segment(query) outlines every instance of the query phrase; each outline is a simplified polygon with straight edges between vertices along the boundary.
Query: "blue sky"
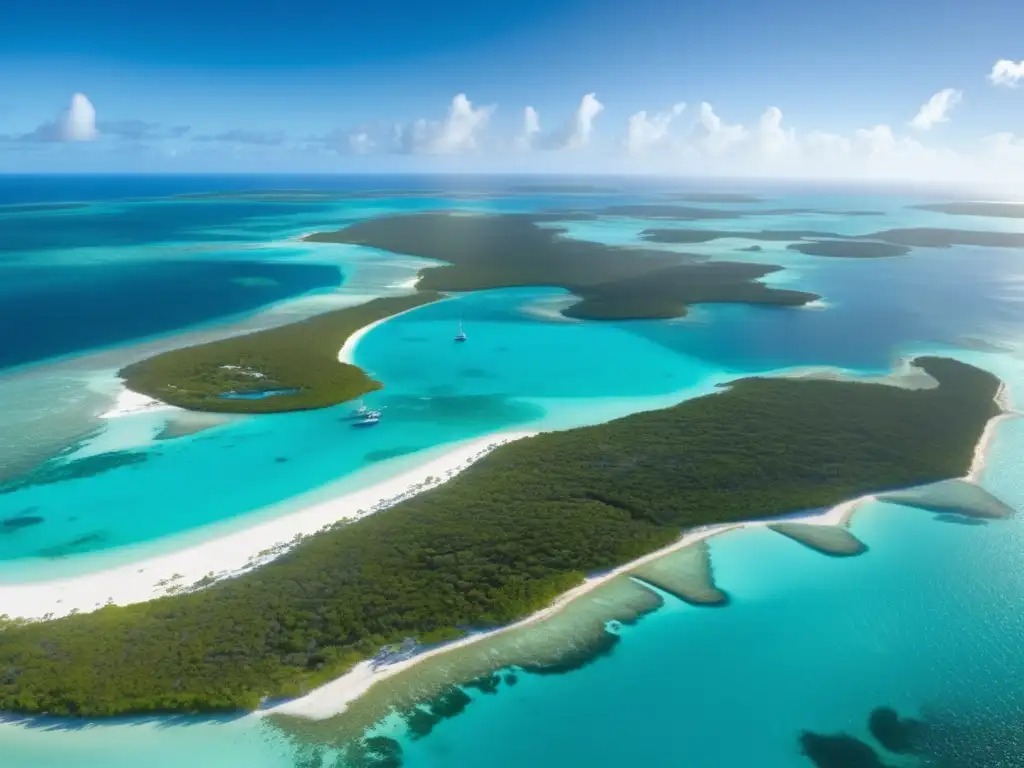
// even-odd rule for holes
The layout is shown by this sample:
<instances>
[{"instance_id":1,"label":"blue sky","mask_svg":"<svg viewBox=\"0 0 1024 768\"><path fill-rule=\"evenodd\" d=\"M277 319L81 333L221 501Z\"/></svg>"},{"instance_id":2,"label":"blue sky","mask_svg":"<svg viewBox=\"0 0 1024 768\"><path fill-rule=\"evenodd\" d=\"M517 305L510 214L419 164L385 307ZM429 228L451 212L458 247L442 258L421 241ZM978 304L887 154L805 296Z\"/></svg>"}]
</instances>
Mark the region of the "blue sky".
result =
<instances>
[{"instance_id":1,"label":"blue sky","mask_svg":"<svg viewBox=\"0 0 1024 768\"><path fill-rule=\"evenodd\" d=\"M1024 61L1024 3L1008 1L864 0L856 4L798 0L727 0L688 2L676 0L520 0L516 2L391 0L377 4L306 0L46 1L2 4L0 29L0 171L267 170L567 169L712 171L728 163L692 155L695 131L703 138L704 101L724 127L743 126L745 138L725 143L738 150L751 144L767 108L781 111L781 127L801 140L814 132L857 140L858 132L888 125L895 143L907 139L941 151L972 152L983 137L1006 133L1011 150L1024 130L1024 89L995 84L987 77L998 60ZM76 92L95 108L96 131L84 141L55 141L54 126ZM655 126L646 162L624 157L630 117L641 111L671 115L667 131ZM471 140L435 143L457 93L470 101ZM562 152L582 98L592 92L601 105L584 143ZM925 131L908 127L921 105L946 88L957 93L950 106ZM542 127L532 152L515 151L527 105L535 109Z\"/></svg>"}]
</instances>

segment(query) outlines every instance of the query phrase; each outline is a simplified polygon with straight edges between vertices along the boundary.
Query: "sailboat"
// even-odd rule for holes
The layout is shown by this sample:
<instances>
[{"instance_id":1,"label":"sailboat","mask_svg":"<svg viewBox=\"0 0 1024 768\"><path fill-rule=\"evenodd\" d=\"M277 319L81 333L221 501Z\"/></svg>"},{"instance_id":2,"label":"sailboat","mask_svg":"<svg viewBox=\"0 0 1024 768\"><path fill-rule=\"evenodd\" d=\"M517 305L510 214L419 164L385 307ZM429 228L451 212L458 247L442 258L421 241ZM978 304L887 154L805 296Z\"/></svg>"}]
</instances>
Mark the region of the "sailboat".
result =
<instances>
[{"instance_id":1,"label":"sailboat","mask_svg":"<svg viewBox=\"0 0 1024 768\"><path fill-rule=\"evenodd\" d=\"M361 399L357 401L357 406L351 413L351 418L361 418L365 417L369 412L370 414L370 410Z\"/></svg>"},{"instance_id":2,"label":"sailboat","mask_svg":"<svg viewBox=\"0 0 1024 768\"><path fill-rule=\"evenodd\" d=\"M382 411L380 410L370 410L366 409L353 424L354 427L366 427L375 425L380 422Z\"/></svg>"},{"instance_id":3,"label":"sailboat","mask_svg":"<svg viewBox=\"0 0 1024 768\"><path fill-rule=\"evenodd\" d=\"M455 336L454 341L459 342L463 342L467 341L467 336L465 332L464 332L462 319L460 317L459 324L459 330L457 335Z\"/></svg>"}]
</instances>

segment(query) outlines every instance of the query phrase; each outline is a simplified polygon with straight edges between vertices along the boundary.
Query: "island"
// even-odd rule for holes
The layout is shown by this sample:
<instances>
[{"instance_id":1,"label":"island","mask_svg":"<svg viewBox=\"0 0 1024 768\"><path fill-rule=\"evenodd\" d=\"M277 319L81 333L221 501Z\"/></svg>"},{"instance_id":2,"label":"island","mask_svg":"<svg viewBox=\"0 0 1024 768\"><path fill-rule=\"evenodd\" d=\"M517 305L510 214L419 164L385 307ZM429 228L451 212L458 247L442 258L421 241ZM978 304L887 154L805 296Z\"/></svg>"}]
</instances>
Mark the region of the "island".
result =
<instances>
[{"instance_id":1,"label":"island","mask_svg":"<svg viewBox=\"0 0 1024 768\"><path fill-rule=\"evenodd\" d=\"M910 252L912 248L947 248L955 246L973 246L1007 248L1024 248L1024 233L933 228L910 228L892 229L859 235L850 235L810 230L754 230L750 231L672 228L649 228L640 233L641 238L649 242L671 244L693 244L728 238L770 241L796 241L789 248L814 256L849 258L873 258L899 256Z\"/></svg>"},{"instance_id":2,"label":"island","mask_svg":"<svg viewBox=\"0 0 1024 768\"><path fill-rule=\"evenodd\" d=\"M253 710L268 697L296 696L343 673L393 643L438 644L474 629L500 627L537 611L593 573L615 568L678 543L682 531L832 506L852 498L964 476L988 421L999 413L995 400L1000 381L989 373L951 359L921 356L911 363L939 383L933 388L912 390L884 384L812 379L747 378L712 394L594 426L538 435L501 446L448 482L374 514L326 528L264 566L185 594L43 622L0 621L0 711L93 717L137 713Z\"/></svg>"},{"instance_id":3,"label":"island","mask_svg":"<svg viewBox=\"0 0 1024 768\"><path fill-rule=\"evenodd\" d=\"M688 304L732 302L781 306L801 306L821 298L811 293L770 287L757 280L782 268L774 265L710 261L705 258L661 250L613 246L568 238L558 226L541 226L566 215L427 213L383 217L355 223L339 231L314 233L303 238L311 242L359 244L395 253L447 262L444 266L423 269L419 284L420 289L446 292L529 286L559 286L581 297L581 301L561 311L564 316L597 320L664 319L685 316Z\"/></svg>"},{"instance_id":4,"label":"island","mask_svg":"<svg viewBox=\"0 0 1024 768\"><path fill-rule=\"evenodd\" d=\"M357 367L338 360L339 351L350 336L367 325L437 300L441 296L428 290L413 295L375 299L362 305L332 311L290 324L222 340L169 351L130 365L119 372L127 388L169 404L192 410L234 413L269 413L322 408L357 398L383 386Z\"/></svg>"}]
</instances>

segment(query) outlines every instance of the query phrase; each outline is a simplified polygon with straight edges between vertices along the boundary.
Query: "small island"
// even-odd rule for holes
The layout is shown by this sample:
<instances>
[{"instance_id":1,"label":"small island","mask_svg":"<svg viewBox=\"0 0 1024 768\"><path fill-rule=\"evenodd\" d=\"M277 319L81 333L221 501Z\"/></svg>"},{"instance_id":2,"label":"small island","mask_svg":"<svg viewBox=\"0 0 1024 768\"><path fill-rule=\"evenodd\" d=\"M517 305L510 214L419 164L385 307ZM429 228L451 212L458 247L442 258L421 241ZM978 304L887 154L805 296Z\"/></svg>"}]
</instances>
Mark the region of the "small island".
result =
<instances>
[{"instance_id":1,"label":"small island","mask_svg":"<svg viewBox=\"0 0 1024 768\"><path fill-rule=\"evenodd\" d=\"M910 390L889 385L817 379L747 378L717 392L661 410L639 413L596 426L544 434L503 445L448 482L374 514L312 535L269 564L194 592L37 623L7 622L0 634L0 710L91 717L136 713L252 710L266 697L299 695L408 638L427 646L460 636L466 629L501 627L541 609L591 574L618 567L678 542L681 531L832 506L852 498L964 476L988 421L1000 412L994 400L1000 383L993 375L954 360L924 356L912 362L939 383L935 388ZM705 583L700 600L721 602Z\"/></svg>"},{"instance_id":2,"label":"small island","mask_svg":"<svg viewBox=\"0 0 1024 768\"><path fill-rule=\"evenodd\" d=\"M340 362L337 355L349 336L369 324L439 299L439 294L427 291L407 296L379 298L361 305L328 312L302 321L227 339L169 351L128 366L119 372L129 389L178 407L194 410L231 413L269 413L322 408L357 398L383 386L355 366Z\"/></svg>"}]
</instances>

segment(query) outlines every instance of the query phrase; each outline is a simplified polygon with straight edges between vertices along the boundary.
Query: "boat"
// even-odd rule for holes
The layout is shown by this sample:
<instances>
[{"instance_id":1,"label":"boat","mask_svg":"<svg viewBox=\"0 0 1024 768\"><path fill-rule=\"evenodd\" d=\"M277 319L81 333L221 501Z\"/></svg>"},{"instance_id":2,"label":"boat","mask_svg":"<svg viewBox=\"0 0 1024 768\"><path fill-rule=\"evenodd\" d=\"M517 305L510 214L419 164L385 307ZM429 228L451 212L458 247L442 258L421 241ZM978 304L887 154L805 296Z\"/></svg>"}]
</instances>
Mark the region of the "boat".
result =
<instances>
[{"instance_id":1,"label":"boat","mask_svg":"<svg viewBox=\"0 0 1024 768\"><path fill-rule=\"evenodd\" d=\"M463 328L463 323L460 317L459 326L459 330L457 334L454 339L457 342L463 342L467 341L467 336Z\"/></svg>"},{"instance_id":2,"label":"boat","mask_svg":"<svg viewBox=\"0 0 1024 768\"><path fill-rule=\"evenodd\" d=\"M370 409L360 400L357 407L350 414L352 418L361 418L365 417L369 412L370 414Z\"/></svg>"},{"instance_id":3,"label":"boat","mask_svg":"<svg viewBox=\"0 0 1024 768\"><path fill-rule=\"evenodd\" d=\"M353 427L364 427L376 425L380 422L381 416L381 410L366 410L364 414L359 419L353 423Z\"/></svg>"}]
</instances>

